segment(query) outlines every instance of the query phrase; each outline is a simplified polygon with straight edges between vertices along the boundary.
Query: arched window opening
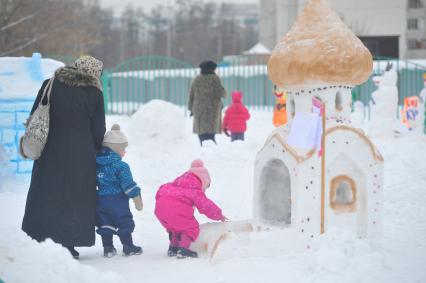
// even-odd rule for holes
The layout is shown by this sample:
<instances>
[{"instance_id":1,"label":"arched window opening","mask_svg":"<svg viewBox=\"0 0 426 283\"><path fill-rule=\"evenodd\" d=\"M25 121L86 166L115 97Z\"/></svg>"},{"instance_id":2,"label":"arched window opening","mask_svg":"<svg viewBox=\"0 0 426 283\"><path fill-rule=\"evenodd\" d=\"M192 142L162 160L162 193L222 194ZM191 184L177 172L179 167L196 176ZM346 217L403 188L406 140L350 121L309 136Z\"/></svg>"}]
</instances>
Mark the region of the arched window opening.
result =
<instances>
[{"instance_id":1,"label":"arched window opening","mask_svg":"<svg viewBox=\"0 0 426 283\"><path fill-rule=\"evenodd\" d=\"M286 109L287 113L291 115L293 118L295 115L295 102L293 97L289 95L288 100L286 104Z\"/></svg>"},{"instance_id":2,"label":"arched window opening","mask_svg":"<svg viewBox=\"0 0 426 283\"><path fill-rule=\"evenodd\" d=\"M332 179L331 183L330 198L330 206L333 210L343 212L353 212L356 208L356 185L352 178L342 175L336 177Z\"/></svg>"},{"instance_id":3,"label":"arched window opening","mask_svg":"<svg viewBox=\"0 0 426 283\"><path fill-rule=\"evenodd\" d=\"M339 91L336 93L335 102L336 111L342 111L343 109L343 94Z\"/></svg>"}]
</instances>

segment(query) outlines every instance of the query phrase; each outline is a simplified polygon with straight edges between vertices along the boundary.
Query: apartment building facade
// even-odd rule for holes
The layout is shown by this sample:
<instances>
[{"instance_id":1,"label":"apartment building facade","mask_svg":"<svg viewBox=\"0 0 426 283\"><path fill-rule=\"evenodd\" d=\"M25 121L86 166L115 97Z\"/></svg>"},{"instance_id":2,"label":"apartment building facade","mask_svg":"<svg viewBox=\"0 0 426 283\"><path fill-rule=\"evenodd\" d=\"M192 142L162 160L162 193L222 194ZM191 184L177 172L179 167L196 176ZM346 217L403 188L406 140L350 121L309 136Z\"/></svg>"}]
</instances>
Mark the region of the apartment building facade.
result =
<instances>
[{"instance_id":1,"label":"apartment building facade","mask_svg":"<svg viewBox=\"0 0 426 283\"><path fill-rule=\"evenodd\" d=\"M375 57L380 56L401 58L426 59L426 0L359 0L355 1L351 0L328 0L332 7L341 18L360 38L370 50ZM261 0L260 31L260 41L269 48L273 48L278 41L288 32L307 0Z\"/></svg>"}]
</instances>

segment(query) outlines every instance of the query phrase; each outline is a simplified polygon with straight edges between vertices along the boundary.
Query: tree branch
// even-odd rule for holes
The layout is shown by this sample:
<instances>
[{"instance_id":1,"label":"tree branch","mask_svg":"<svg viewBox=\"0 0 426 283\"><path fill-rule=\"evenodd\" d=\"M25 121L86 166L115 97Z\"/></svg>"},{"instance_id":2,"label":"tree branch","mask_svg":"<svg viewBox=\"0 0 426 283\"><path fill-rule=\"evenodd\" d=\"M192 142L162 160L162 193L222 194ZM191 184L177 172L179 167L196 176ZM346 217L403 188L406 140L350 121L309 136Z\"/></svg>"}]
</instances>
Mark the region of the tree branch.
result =
<instances>
[{"instance_id":1,"label":"tree branch","mask_svg":"<svg viewBox=\"0 0 426 283\"><path fill-rule=\"evenodd\" d=\"M9 21L13 16L23 5L23 0L22 0L18 2L15 2L15 6L12 9L9 14L4 15L3 24L5 24L7 25ZM7 4L7 3L3 5L6 6ZM5 9L6 11L6 7L4 7Z\"/></svg>"},{"instance_id":2,"label":"tree branch","mask_svg":"<svg viewBox=\"0 0 426 283\"><path fill-rule=\"evenodd\" d=\"M11 54L15 52L20 51L33 44L37 42L39 40L35 37L24 44L17 47L11 50L0 53L0 56L5 56Z\"/></svg>"},{"instance_id":3,"label":"tree branch","mask_svg":"<svg viewBox=\"0 0 426 283\"><path fill-rule=\"evenodd\" d=\"M31 15L26 16L16 21L4 26L0 28L0 32L4 31L17 25L30 19L34 18L35 14L31 14Z\"/></svg>"}]
</instances>

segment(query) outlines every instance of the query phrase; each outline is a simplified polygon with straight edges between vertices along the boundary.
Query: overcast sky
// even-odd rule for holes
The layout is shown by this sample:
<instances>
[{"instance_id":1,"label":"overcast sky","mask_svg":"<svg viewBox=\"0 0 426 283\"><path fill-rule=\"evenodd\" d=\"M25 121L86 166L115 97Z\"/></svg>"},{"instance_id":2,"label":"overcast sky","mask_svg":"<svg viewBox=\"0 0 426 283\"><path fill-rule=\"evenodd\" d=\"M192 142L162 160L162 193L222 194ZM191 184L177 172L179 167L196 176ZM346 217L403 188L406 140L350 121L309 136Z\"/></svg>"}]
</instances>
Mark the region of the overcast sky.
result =
<instances>
[{"instance_id":1,"label":"overcast sky","mask_svg":"<svg viewBox=\"0 0 426 283\"><path fill-rule=\"evenodd\" d=\"M144 11L148 11L155 6L159 4L175 3L174 2L174 0L101 0L101 4L105 7L112 7L112 8L120 10L124 8L128 4L134 4L132 5L143 7ZM258 0L212 0L203 2L215 2L219 3L222 2L245 3L255 3L260 1Z\"/></svg>"}]
</instances>

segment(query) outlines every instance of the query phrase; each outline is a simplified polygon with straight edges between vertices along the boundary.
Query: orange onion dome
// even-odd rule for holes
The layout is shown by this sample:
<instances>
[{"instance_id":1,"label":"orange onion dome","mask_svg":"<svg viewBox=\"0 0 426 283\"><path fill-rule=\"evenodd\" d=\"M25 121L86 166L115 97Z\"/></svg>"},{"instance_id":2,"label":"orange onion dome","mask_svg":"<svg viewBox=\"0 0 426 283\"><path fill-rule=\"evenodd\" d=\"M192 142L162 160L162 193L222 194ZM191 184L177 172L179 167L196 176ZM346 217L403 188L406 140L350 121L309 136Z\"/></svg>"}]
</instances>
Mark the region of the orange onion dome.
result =
<instances>
[{"instance_id":1,"label":"orange onion dome","mask_svg":"<svg viewBox=\"0 0 426 283\"><path fill-rule=\"evenodd\" d=\"M310 0L305 6L302 12L288 33L275 47L268 61L268 75L274 84L287 87L311 84L332 84L357 85L366 81L372 72L373 66L373 58L369 51L355 34L348 28L331 8L329 4L322 0Z\"/></svg>"}]
</instances>

